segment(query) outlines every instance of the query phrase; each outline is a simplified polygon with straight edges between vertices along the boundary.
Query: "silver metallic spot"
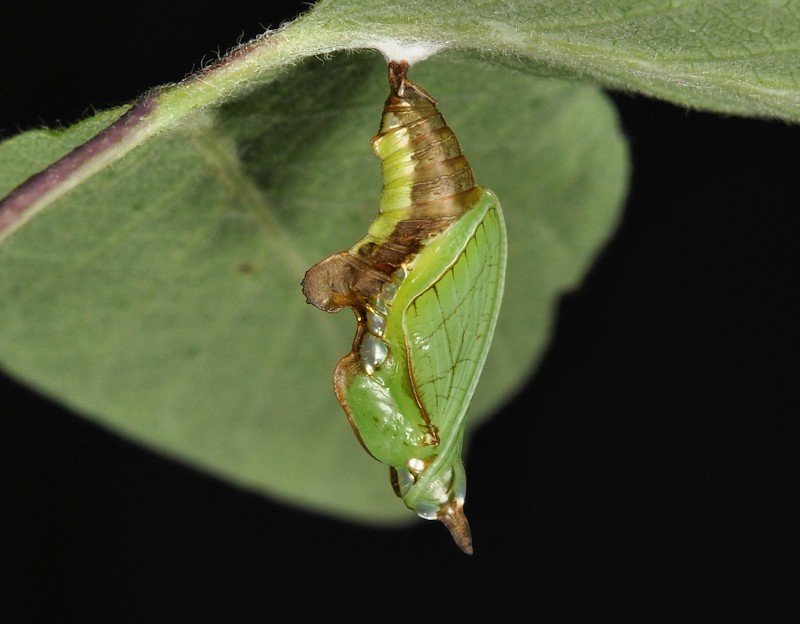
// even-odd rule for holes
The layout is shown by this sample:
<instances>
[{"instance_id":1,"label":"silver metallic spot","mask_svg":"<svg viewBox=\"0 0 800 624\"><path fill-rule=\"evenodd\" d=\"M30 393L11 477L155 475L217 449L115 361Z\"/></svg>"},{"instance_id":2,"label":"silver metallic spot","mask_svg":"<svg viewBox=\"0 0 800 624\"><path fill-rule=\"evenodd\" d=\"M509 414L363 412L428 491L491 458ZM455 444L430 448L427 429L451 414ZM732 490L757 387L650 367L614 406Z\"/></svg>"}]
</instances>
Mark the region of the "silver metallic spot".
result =
<instances>
[{"instance_id":1,"label":"silver metallic spot","mask_svg":"<svg viewBox=\"0 0 800 624\"><path fill-rule=\"evenodd\" d=\"M428 466L429 462L425 460L418 458L412 458L407 461L407 466L409 470L415 477L420 475L425 469Z\"/></svg>"},{"instance_id":2,"label":"silver metallic spot","mask_svg":"<svg viewBox=\"0 0 800 624\"><path fill-rule=\"evenodd\" d=\"M384 362L388 354L388 346L379 338L370 333L366 333L362 339L359 351L362 367L367 374L372 375Z\"/></svg>"},{"instance_id":3,"label":"silver metallic spot","mask_svg":"<svg viewBox=\"0 0 800 624\"><path fill-rule=\"evenodd\" d=\"M398 489L403 497L407 495L410 489L413 487L416 482L416 477L404 466L396 467Z\"/></svg>"},{"instance_id":4,"label":"silver metallic spot","mask_svg":"<svg viewBox=\"0 0 800 624\"><path fill-rule=\"evenodd\" d=\"M451 495L454 477L454 473L452 468L441 474L438 474L428 482L428 490L431 500L422 501L414 509L420 517L427 519L435 519L439 518L439 513L442 507L451 499ZM463 497L455 499L463 501Z\"/></svg>"},{"instance_id":5,"label":"silver metallic spot","mask_svg":"<svg viewBox=\"0 0 800 624\"><path fill-rule=\"evenodd\" d=\"M395 281L391 281L385 283L382 288L381 293L381 298L386 302L390 304L395 298L398 285Z\"/></svg>"},{"instance_id":6,"label":"silver metallic spot","mask_svg":"<svg viewBox=\"0 0 800 624\"><path fill-rule=\"evenodd\" d=\"M386 326L386 317L368 310L366 315L367 323L367 328L370 333L376 336L382 337L384 334Z\"/></svg>"},{"instance_id":7,"label":"silver metallic spot","mask_svg":"<svg viewBox=\"0 0 800 624\"><path fill-rule=\"evenodd\" d=\"M368 305L368 311L373 311L378 314L385 316L388 314L388 310L383 299L378 296L371 301Z\"/></svg>"}]
</instances>

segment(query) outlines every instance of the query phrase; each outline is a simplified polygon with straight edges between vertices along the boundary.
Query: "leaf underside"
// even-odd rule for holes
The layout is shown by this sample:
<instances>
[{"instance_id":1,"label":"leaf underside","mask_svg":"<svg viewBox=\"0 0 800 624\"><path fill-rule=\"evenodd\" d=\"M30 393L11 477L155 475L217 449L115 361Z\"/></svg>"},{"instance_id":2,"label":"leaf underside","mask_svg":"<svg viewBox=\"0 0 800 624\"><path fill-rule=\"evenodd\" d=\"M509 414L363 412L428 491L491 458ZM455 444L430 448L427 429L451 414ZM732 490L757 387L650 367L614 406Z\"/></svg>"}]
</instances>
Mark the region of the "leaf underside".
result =
<instances>
[{"instance_id":1,"label":"leaf underside","mask_svg":"<svg viewBox=\"0 0 800 624\"><path fill-rule=\"evenodd\" d=\"M578 1L550 0L487 0L479 2L399 0L389 3L366 0L322 0L300 25L304 33L325 32L324 40L335 40L341 47L360 40L374 46L377 41L396 40L421 41L493 58L498 63L535 73L597 82L609 88L639 93L695 108L732 114L778 118L800 122L800 2L796 0L608 0Z\"/></svg>"}]
</instances>

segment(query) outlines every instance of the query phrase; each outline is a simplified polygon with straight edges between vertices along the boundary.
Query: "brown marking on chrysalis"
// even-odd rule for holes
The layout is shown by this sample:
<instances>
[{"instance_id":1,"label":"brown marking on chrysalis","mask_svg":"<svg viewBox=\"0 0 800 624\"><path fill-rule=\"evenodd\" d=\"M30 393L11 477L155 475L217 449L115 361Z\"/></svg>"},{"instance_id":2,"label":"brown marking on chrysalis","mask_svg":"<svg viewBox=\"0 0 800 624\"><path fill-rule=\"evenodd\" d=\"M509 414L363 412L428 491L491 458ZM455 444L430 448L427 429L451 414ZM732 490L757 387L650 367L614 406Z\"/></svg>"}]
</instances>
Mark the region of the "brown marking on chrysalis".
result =
<instances>
[{"instance_id":1,"label":"brown marking on chrysalis","mask_svg":"<svg viewBox=\"0 0 800 624\"><path fill-rule=\"evenodd\" d=\"M429 132L427 136L428 143L415 146L414 158L420 170L431 165L449 161L454 158L461 156L461 152L460 147L456 138L452 131L447 127Z\"/></svg>"},{"instance_id":2,"label":"brown marking on chrysalis","mask_svg":"<svg viewBox=\"0 0 800 624\"><path fill-rule=\"evenodd\" d=\"M302 285L307 302L326 312L337 312L348 305L361 317L366 311L366 304L391 277L396 270L418 253L427 238L442 231L457 219L453 215L426 219L409 219L398 223L387 241L381 244L369 241L333 255L312 266L306 273Z\"/></svg>"},{"instance_id":3,"label":"brown marking on chrysalis","mask_svg":"<svg viewBox=\"0 0 800 624\"><path fill-rule=\"evenodd\" d=\"M375 148L392 133L405 132L408 139L400 149L408 152L414 164L413 172L406 174L407 191L411 204L406 210L408 218L399 221L384 241L368 235L349 249L331 256L308 269L302 284L307 302L327 312L337 312L347 306L354 310L360 322L365 318L367 302L375 296L398 268L410 262L430 240L445 230L477 201L480 191L474 184L471 170L455 137L436 108L436 100L407 78L408 62L392 62L388 66L388 77L391 90L384 107L380 131L372 141Z\"/></svg>"},{"instance_id":4,"label":"brown marking on chrysalis","mask_svg":"<svg viewBox=\"0 0 800 624\"><path fill-rule=\"evenodd\" d=\"M393 95L401 99L412 99L413 94L428 101L435 107L437 101L421 88L414 84L407 78L407 74L410 64L406 61L403 60L399 61L390 61L388 65L388 78L391 90ZM412 93L405 93L409 91Z\"/></svg>"},{"instance_id":5,"label":"brown marking on chrysalis","mask_svg":"<svg viewBox=\"0 0 800 624\"><path fill-rule=\"evenodd\" d=\"M374 269L366 262L346 250L333 255L312 266L305 274L302 285L307 302L324 311L334 313L348 306L359 312L364 313L366 300L378 291L382 285L387 280L386 275Z\"/></svg>"},{"instance_id":6,"label":"brown marking on chrysalis","mask_svg":"<svg viewBox=\"0 0 800 624\"><path fill-rule=\"evenodd\" d=\"M380 131L372 140L374 148L386 135L403 131L407 136L412 159L416 166L409 179L412 211L418 202L431 202L468 191L475 186L471 168L463 156L457 140L436 107L436 100L407 78L408 63L391 61L388 68L388 73L391 92L385 103Z\"/></svg>"}]
</instances>

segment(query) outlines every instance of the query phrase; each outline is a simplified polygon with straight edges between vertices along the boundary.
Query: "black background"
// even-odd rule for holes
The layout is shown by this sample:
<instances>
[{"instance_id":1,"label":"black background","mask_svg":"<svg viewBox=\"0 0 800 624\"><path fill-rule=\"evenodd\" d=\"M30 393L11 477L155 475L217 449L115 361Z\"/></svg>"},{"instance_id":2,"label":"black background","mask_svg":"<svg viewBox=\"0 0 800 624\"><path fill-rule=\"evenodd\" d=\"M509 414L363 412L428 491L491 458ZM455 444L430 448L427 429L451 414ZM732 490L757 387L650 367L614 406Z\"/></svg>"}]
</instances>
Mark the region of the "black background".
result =
<instances>
[{"instance_id":1,"label":"black background","mask_svg":"<svg viewBox=\"0 0 800 624\"><path fill-rule=\"evenodd\" d=\"M789 477L797 446L790 434L797 358L789 296L796 287L797 247L795 243L800 129L783 123L729 118L687 111L640 97L614 94L633 153L633 181L622 227L578 291L562 299L554 342L530 385L475 437L468 459L470 490L468 506L477 552L472 558L462 555L439 524L420 521L402 532L368 529L289 509L171 462L105 432L7 379L0 379L1 568L14 580L0 585L0 611L21 622L242 621L319 618L388 621L492 616L507 621L708 622L735 613L734 621L798 621L796 528L787 517L799 491ZM225 50L300 10L224 6L206 14L197 8L160 16L159 5L116 7L90 16L67 5L33 8L0 26L6 45L0 102L0 137L42 125L69 124L91 111L130 101L151 86L181 79L207 55Z\"/></svg>"}]
</instances>

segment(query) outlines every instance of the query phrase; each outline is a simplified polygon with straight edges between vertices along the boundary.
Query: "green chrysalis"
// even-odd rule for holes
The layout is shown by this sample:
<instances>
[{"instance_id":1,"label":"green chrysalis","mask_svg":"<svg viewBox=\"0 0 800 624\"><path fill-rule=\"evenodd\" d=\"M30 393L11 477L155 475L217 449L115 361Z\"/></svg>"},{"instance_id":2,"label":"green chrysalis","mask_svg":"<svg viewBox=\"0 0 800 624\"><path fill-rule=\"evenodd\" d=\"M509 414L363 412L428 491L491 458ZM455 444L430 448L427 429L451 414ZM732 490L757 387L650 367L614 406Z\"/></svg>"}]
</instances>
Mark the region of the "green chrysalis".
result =
<instances>
[{"instance_id":1,"label":"green chrysalis","mask_svg":"<svg viewBox=\"0 0 800 624\"><path fill-rule=\"evenodd\" d=\"M356 313L357 327L352 351L339 362L334 373L334 391L363 447L376 459L390 466L393 487L408 507L424 518L443 521L463 551L472 553L471 531L463 510L466 480L461 454L466 413L488 352L502 297L506 256L505 228L499 203L492 191L475 185L471 170L454 135L436 108L435 100L406 77L408 62L389 62L390 94L385 104L379 133L371 140L375 152L382 161L382 189L379 214L364 237L348 250L335 254L309 269L302 284L308 302L327 312L336 312L349 305Z\"/></svg>"}]
</instances>

